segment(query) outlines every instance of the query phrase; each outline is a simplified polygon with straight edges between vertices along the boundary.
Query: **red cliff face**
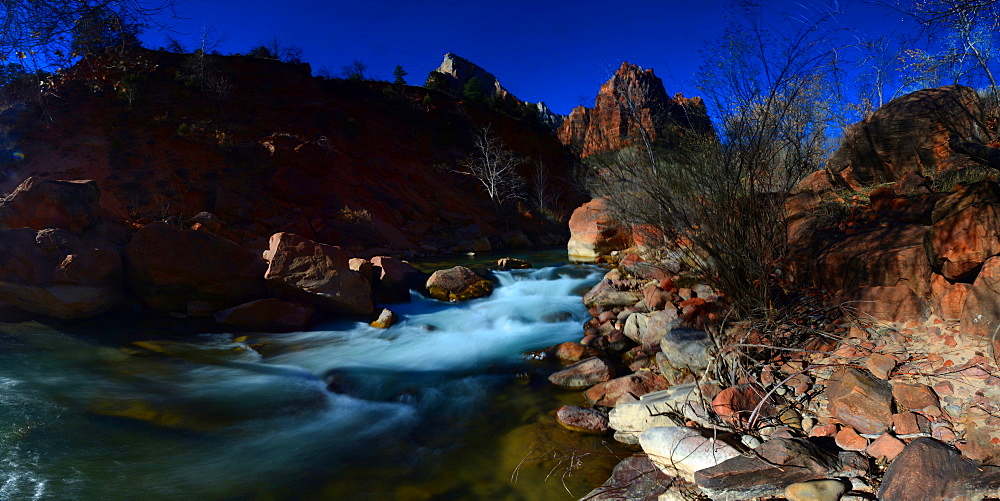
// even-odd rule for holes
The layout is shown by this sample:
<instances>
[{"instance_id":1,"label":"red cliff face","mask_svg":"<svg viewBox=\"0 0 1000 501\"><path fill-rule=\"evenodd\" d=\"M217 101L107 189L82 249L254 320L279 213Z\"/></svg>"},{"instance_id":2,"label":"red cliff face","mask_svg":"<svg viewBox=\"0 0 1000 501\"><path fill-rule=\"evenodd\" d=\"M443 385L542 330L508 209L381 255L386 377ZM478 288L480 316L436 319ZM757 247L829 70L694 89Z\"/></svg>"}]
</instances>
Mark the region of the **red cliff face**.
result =
<instances>
[{"instance_id":1,"label":"red cliff face","mask_svg":"<svg viewBox=\"0 0 1000 501\"><path fill-rule=\"evenodd\" d=\"M637 139L645 132L649 134L651 139L661 138L669 128L678 126L707 131L710 127L704 104L700 98L685 98L679 94L671 98L667 96L661 79L655 76L652 69L644 69L625 61L612 77L600 88L594 108L577 107L558 130L560 141L577 151L584 157L597 153L616 150Z\"/></svg>"}]
</instances>

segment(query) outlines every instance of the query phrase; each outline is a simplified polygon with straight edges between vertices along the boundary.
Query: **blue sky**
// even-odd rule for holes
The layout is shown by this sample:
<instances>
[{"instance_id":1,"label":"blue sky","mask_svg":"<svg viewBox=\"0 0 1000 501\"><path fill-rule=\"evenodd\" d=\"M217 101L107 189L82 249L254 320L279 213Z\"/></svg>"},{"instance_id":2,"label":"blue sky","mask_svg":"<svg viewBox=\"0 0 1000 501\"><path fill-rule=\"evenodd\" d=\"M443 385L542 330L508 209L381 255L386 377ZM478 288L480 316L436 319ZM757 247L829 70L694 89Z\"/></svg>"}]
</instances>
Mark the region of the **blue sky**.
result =
<instances>
[{"instance_id":1,"label":"blue sky","mask_svg":"<svg viewBox=\"0 0 1000 501\"><path fill-rule=\"evenodd\" d=\"M245 52L261 42L275 37L283 43L301 47L314 72L326 68L334 74L354 59L366 62L371 76L391 80L395 65L404 66L409 84L419 85L449 50L494 73L505 87L524 101L544 101L556 112L566 114L577 104L591 105L599 87L624 60L652 69L663 79L668 93L683 92L689 96L699 94L692 79L702 61L702 51L708 51L728 23L728 0L530 1L487 2L447 0L408 1L384 0L291 1L283 4L262 0L185 0L174 9L182 19L166 20L174 26L173 36L192 49L204 26L227 36L219 51L223 53ZM851 0L841 3L841 23L870 30L901 30L899 15ZM777 0L766 3L770 15L808 13L818 2ZM148 47L164 46L165 33L150 31L143 36Z\"/></svg>"}]
</instances>

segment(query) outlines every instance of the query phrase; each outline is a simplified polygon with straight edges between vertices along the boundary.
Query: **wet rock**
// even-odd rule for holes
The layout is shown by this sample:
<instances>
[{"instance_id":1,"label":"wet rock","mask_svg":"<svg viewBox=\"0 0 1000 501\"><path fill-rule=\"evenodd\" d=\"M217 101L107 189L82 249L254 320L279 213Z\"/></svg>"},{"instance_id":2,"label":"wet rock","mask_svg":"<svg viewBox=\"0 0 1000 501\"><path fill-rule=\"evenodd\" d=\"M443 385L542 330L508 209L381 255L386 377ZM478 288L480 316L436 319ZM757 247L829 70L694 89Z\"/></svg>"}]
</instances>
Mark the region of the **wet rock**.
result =
<instances>
[{"instance_id":1,"label":"wet rock","mask_svg":"<svg viewBox=\"0 0 1000 501\"><path fill-rule=\"evenodd\" d=\"M290 233L276 233L270 239L270 247L267 252L268 267L264 277L268 285L288 296L338 312L370 315L374 310L370 283L359 273L350 269L348 254L340 248L312 241Z\"/></svg>"},{"instance_id":2,"label":"wet rock","mask_svg":"<svg viewBox=\"0 0 1000 501\"><path fill-rule=\"evenodd\" d=\"M430 296L441 301L463 301L488 296L492 293L493 285L490 281L478 275L470 269L462 266L456 266L445 270L438 270L431 274L426 283L426 287Z\"/></svg>"},{"instance_id":3,"label":"wet rock","mask_svg":"<svg viewBox=\"0 0 1000 501\"><path fill-rule=\"evenodd\" d=\"M152 309L167 312L185 312L188 301L196 300L207 301L217 309L228 308L246 301L263 297L266 293L263 277L266 266L259 256L229 240L210 233L183 229L163 223L150 223L139 230L125 248L127 277L131 289Z\"/></svg>"},{"instance_id":4,"label":"wet rock","mask_svg":"<svg viewBox=\"0 0 1000 501\"><path fill-rule=\"evenodd\" d=\"M78 234L97 223L102 210L99 204L100 192L96 181L88 180L72 181L52 180L35 177L30 177L25 180L9 195L0 202L0 228L12 229L19 228L30 228L34 229L59 228Z\"/></svg>"},{"instance_id":5,"label":"wet rock","mask_svg":"<svg viewBox=\"0 0 1000 501\"><path fill-rule=\"evenodd\" d=\"M792 484L825 478L838 468L838 462L836 458L822 451L809 441L801 439L771 438L755 450L756 454L751 456L736 456L717 465L694 472L696 482L711 499L720 501L749 499L757 497L776 496L782 495L786 487Z\"/></svg>"},{"instance_id":6,"label":"wet rock","mask_svg":"<svg viewBox=\"0 0 1000 501\"><path fill-rule=\"evenodd\" d=\"M83 239L63 229L46 229L38 231L27 228L0 231L0 305L12 306L25 311L67 320L87 318L106 312L121 302L124 294L124 275L122 261L117 248L110 242L100 239Z\"/></svg>"},{"instance_id":7,"label":"wet rock","mask_svg":"<svg viewBox=\"0 0 1000 501\"><path fill-rule=\"evenodd\" d=\"M888 383L876 378L866 371L850 368L842 368L835 372L828 381L825 393L828 400L827 410L842 423L853 427L861 433L877 434L887 431L892 419L891 407L892 401L892 390Z\"/></svg>"},{"instance_id":8,"label":"wet rock","mask_svg":"<svg viewBox=\"0 0 1000 501\"><path fill-rule=\"evenodd\" d=\"M695 479L698 471L718 465L727 460L740 456L738 451L726 443L703 435L696 429L679 426L672 427L658 427L648 429L641 434L639 440L644 452L649 456L653 464L669 475L678 475L691 480Z\"/></svg>"},{"instance_id":9,"label":"wet rock","mask_svg":"<svg viewBox=\"0 0 1000 501\"><path fill-rule=\"evenodd\" d=\"M618 222L609 216L606 209L607 202L601 198L596 198L574 210L569 221L569 227L571 235L568 245L568 253L571 259L588 260L593 260L600 256L607 255L613 251L625 249L631 245L631 239L627 230Z\"/></svg>"},{"instance_id":10,"label":"wet rock","mask_svg":"<svg viewBox=\"0 0 1000 501\"><path fill-rule=\"evenodd\" d=\"M597 350L591 347L575 342L566 342L546 349L546 353L550 356L556 359L561 363L566 364L576 363L587 358L595 357L599 354Z\"/></svg>"},{"instance_id":11,"label":"wet rock","mask_svg":"<svg viewBox=\"0 0 1000 501\"><path fill-rule=\"evenodd\" d=\"M383 308L376 319L370 323L371 326L376 328L385 329L391 327L396 321L396 315L390 310L386 308Z\"/></svg>"},{"instance_id":12,"label":"wet rock","mask_svg":"<svg viewBox=\"0 0 1000 501\"><path fill-rule=\"evenodd\" d=\"M277 298L267 298L249 302L230 308L218 311L213 316L216 322L223 325L229 325L264 331L291 331L303 329L308 323L314 312L314 308L308 304L287 301Z\"/></svg>"},{"instance_id":13,"label":"wet rock","mask_svg":"<svg viewBox=\"0 0 1000 501\"><path fill-rule=\"evenodd\" d=\"M385 256L376 256L371 259L375 277L373 288L375 296L377 302L386 303L409 302L411 298L410 291L423 289L427 280L428 275L406 262L396 258Z\"/></svg>"},{"instance_id":14,"label":"wet rock","mask_svg":"<svg viewBox=\"0 0 1000 501\"><path fill-rule=\"evenodd\" d=\"M593 357L570 365L565 368L550 375L548 379L551 383L566 389L581 390L589 388L597 384L608 381L615 377L615 370L609 362L599 357Z\"/></svg>"},{"instance_id":15,"label":"wet rock","mask_svg":"<svg viewBox=\"0 0 1000 501\"><path fill-rule=\"evenodd\" d=\"M610 431L608 414L597 409L580 407L576 406L565 405L557 410L556 416L558 423L569 430L583 433L600 434L606 434Z\"/></svg>"},{"instance_id":16,"label":"wet rock","mask_svg":"<svg viewBox=\"0 0 1000 501\"><path fill-rule=\"evenodd\" d=\"M532 264L530 262L520 259L508 257L505 257L498 260L497 267L504 270L511 269L527 269L532 268Z\"/></svg>"},{"instance_id":17,"label":"wet rock","mask_svg":"<svg viewBox=\"0 0 1000 501\"><path fill-rule=\"evenodd\" d=\"M595 489L582 498L589 501L653 501L675 484L674 478L665 474L650 461L649 457L643 454L637 454L621 461L614 469L610 477L602 486Z\"/></svg>"},{"instance_id":18,"label":"wet rock","mask_svg":"<svg viewBox=\"0 0 1000 501\"><path fill-rule=\"evenodd\" d=\"M792 484L785 488L785 497L790 501L838 501L847 489L844 483L838 480L827 479L829 480L817 480Z\"/></svg>"},{"instance_id":19,"label":"wet rock","mask_svg":"<svg viewBox=\"0 0 1000 501\"><path fill-rule=\"evenodd\" d=\"M638 397L654 391L666 389L670 385L663 376L650 371L641 371L634 374L613 379L596 385L585 391L584 395L592 405L611 407L625 394L631 394Z\"/></svg>"}]
</instances>

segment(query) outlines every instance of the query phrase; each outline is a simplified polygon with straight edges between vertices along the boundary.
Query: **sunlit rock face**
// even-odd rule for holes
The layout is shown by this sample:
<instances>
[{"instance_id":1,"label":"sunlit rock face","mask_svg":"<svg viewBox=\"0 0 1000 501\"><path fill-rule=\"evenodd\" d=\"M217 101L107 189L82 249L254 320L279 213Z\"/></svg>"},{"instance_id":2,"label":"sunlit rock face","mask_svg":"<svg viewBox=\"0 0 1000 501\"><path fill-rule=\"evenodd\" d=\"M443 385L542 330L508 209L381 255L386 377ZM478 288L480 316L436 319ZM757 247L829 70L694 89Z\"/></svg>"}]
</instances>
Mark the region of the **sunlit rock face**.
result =
<instances>
[{"instance_id":1,"label":"sunlit rock face","mask_svg":"<svg viewBox=\"0 0 1000 501\"><path fill-rule=\"evenodd\" d=\"M582 106L575 108L559 129L558 134L561 142L580 152L581 157L620 149L647 133L650 139L664 138L673 130L679 127L705 132L710 131L710 124L703 101L699 98L686 98L679 94L669 98L661 80L651 69L645 69L624 61L617 71L600 89L594 107L590 109Z\"/></svg>"},{"instance_id":2,"label":"sunlit rock face","mask_svg":"<svg viewBox=\"0 0 1000 501\"><path fill-rule=\"evenodd\" d=\"M449 52L445 54L443 62L435 71L447 76L455 93L461 94L466 84L473 78L477 78L481 82L483 92L487 98L496 97L506 98L514 96L500 84L499 80L492 74L466 59Z\"/></svg>"}]
</instances>

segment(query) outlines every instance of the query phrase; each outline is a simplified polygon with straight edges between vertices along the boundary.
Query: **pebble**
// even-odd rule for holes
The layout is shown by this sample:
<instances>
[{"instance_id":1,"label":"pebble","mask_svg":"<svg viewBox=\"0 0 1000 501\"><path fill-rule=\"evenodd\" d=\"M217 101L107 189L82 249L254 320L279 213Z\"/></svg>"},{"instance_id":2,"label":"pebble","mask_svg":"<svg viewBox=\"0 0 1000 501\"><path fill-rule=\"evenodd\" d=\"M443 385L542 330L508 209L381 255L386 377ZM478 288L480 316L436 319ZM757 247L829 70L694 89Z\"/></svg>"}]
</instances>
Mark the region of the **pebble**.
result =
<instances>
[{"instance_id":1,"label":"pebble","mask_svg":"<svg viewBox=\"0 0 1000 501\"><path fill-rule=\"evenodd\" d=\"M845 486L841 481L828 479L797 483L789 485L785 491L785 497L790 501L838 501L846 490Z\"/></svg>"}]
</instances>

